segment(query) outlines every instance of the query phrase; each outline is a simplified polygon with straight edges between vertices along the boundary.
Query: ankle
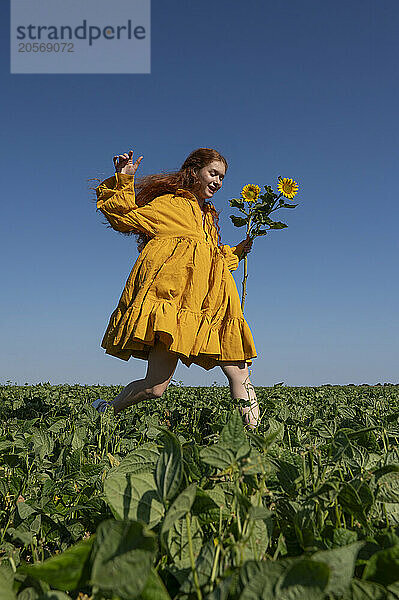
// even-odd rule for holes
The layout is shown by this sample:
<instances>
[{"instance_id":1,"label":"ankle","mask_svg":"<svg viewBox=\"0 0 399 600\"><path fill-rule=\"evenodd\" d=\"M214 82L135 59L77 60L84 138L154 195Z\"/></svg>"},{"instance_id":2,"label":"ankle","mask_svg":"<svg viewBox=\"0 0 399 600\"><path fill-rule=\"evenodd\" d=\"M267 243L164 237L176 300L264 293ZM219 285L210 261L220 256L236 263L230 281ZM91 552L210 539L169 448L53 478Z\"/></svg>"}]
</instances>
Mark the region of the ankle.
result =
<instances>
[{"instance_id":1,"label":"ankle","mask_svg":"<svg viewBox=\"0 0 399 600\"><path fill-rule=\"evenodd\" d=\"M113 404L115 415L122 411L131 406L135 405L144 400L148 400L154 397L146 390L140 390L136 391L137 388L130 391L123 395L124 389L121 393L119 398L118 396L114 399Z\"/></svg>"}]
</instances>

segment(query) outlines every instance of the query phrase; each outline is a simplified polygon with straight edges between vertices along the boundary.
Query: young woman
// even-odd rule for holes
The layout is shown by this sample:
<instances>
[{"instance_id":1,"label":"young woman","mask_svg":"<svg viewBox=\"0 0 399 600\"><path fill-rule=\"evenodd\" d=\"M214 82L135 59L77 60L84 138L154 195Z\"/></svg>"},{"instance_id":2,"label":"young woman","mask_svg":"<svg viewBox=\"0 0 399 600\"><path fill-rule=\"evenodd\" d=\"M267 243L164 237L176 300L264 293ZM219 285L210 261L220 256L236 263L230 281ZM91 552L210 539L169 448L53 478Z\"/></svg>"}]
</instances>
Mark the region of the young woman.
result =
<instances>
[{"instance_id":1,"label":"young woman","mask_svg":"<svg viewBox=\"0 0 399 600\"><path fill-rule=\"evenodd\" d=\"M98 398L92 405L102 413L111 404L115 414L143 400L160 398L169 385L179 359L188 367L194 363L207 370L220 366L228 379L232 398L249 400L248 405L240 408L248 427L255 428L259 418L259 409L254 389L248 377L248 366L257 355L250 329L244 318L236 285L230 271L235 271L241 258L251 250L252 240L248 237L235 247L221 244L217 211L210 200L221 187L228 166L226 159L213 149L201 148L191 152L178 172L143 176L134 189L134 176L143 157L139 157L133 165L133 151L114 156L115 175L105 180L96 188L97 206L114 229L120 232L137 235L140 254L129 276L117 307L112 314L101 345L109 354L127 361L131 356L149 361L146 376L127 385L110 404Z\"/></svg>"}]
</instances>

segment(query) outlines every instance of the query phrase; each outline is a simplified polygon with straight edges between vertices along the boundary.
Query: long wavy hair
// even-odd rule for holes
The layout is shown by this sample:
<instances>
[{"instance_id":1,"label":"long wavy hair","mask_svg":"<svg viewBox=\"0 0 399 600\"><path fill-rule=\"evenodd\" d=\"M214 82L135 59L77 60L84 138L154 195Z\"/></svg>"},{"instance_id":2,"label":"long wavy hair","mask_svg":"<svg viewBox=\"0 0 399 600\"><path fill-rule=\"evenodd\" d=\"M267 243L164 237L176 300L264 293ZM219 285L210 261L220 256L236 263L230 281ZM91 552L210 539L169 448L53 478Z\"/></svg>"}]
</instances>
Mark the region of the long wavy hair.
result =
<instances>
[{"instance_id":1,"label":"long wavy hair","mask_svg":"<svg viewBox=\"0 0 399 600\"><path fill-rule=\"evenodd\" d=\"M159 196L171 193L175 193L179 189L184 189L190 191L195 195L200 189L201 183L197 175L198 171L213 161L221 161L225 166L226 172L228 168L227 160L215 149L205 148L198 148L189 154L178 171L166 173L158 173L139 177L135 182L136 202L138 206L143 206L150 202L155 198ZM218 237L218 245L221 246L221 241L219 221L219 213L215 208L211 202L207 201L203 203L203 209L210 212L213 217L213 221L217 231ZM141 252L150 238L143 232L132 230L123 234L125 235L135 235L137 244L138 251Z\"/></svg>"}]
</instances>

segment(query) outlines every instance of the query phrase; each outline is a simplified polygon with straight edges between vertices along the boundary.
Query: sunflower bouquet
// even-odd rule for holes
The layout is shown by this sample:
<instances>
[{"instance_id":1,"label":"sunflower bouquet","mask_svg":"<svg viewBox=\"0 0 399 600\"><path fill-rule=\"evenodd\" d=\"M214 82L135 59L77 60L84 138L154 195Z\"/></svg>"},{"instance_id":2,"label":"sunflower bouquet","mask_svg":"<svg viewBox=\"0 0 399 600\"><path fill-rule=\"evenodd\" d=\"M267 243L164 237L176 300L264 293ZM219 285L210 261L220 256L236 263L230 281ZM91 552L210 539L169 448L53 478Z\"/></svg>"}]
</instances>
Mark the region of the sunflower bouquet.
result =
<instances>
[{"instance_id":1,"label":"sunflower bouquet","mask_svg":"<svg viewBox=\"0 0 399 600\"><path fill-rule=\"evenodd\" d=\"M231 207L238 208L244 217L234 215L230 215L233 224L238 227L246 226L247 237L253 240L256 237L264 235L271 229L278 229L287 228L286 224L279 221L273 221L270 217L271 213L281 208L294 208L298 205L285 202L284 198L292 200L298 191L298 184L292 179L279 176L277 188L279 193L275 193L271 186L264 186L265 192L261 194L261 190L259 186L254 184L248 184L243 187L240 199L233 198L229 202ZM242 285L242 292L241 307L244 311L245 300L246 294L247 266L247 257L245 252L244 257L244 275Z\"/></svg>"}]
</instances>

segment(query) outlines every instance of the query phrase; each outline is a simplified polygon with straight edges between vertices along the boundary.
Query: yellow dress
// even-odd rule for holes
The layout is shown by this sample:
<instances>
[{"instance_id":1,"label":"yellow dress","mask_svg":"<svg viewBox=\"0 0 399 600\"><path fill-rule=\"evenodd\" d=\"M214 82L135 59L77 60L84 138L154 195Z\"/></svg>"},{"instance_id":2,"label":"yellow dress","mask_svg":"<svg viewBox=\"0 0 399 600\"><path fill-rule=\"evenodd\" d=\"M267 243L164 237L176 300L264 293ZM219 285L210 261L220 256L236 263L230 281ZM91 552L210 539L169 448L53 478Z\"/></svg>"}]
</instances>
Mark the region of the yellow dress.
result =
<instances>
[{"instance_id":1,"label":"yellow dress","mask_svg":"<svg viewBox=\"0 0 399 600\"><path fill-rule=\"evenodd\" d=\"M250 365L257 356L251 331L243 315L236 285L231 272L238 267L239 257L235 252L236 248L225 244L220 249L217 244L217 232L211 213L206 212L203 220L201 208L195 196L187 190L177 190L176 194L165 194L140 207L135 203L134 176L117 173L97 186L97 207L105 216L114 229L121 232L141 231L151 238L140 253L128 278L117 307L112 314L101 344L107 353L124 360L134 357L146 360L157 336L188 368L193 362L209 371L221 361L245 361Z\"/></svg>"}]
</instances>

